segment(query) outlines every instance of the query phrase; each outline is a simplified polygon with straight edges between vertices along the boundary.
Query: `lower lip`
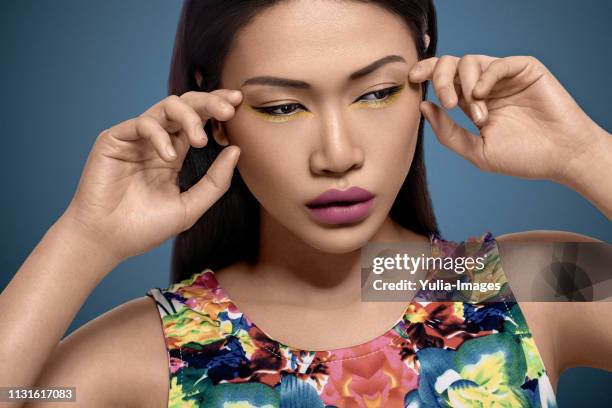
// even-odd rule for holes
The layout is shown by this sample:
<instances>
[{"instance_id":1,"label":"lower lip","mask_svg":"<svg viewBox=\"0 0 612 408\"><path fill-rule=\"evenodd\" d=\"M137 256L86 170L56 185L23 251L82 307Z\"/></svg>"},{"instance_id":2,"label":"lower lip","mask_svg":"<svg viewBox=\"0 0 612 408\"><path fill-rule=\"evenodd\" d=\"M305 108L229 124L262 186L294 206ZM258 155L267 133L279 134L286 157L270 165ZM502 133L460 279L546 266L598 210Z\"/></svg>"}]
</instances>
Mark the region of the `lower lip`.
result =
<instances>
[{"instance_id":1,"label":"lower lip","mask_svg":"<svg viewBox=\"0 0 612 408\"><path fill-rule=\"evenodd\" d=\"M334 225L345 224L357 222L367 217L369 211L373 204L374 198L369 199L369 200L345 206L328 206L315 208L307 207L308 209L315 219L324 223Z\"/></svg>"}]
</instances>

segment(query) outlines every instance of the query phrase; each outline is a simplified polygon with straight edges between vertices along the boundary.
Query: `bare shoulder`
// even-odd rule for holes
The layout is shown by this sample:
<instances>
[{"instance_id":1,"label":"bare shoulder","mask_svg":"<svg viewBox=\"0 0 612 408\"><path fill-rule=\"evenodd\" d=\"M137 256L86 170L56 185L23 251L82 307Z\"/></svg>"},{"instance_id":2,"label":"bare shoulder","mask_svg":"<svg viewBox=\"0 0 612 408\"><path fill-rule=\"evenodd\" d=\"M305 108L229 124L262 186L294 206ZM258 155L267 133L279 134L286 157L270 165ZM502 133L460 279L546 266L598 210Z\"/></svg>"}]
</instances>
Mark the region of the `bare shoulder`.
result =
<instances>
[{"instance_id":1,"label":"bare shoulder","mask_svg":"<svg viewBox=\"0 0 612 408\"><path fill-rule=\"evenodd\" d=\"M506 233L495 238L499 242L527 242L531 241L554 242L601 242L601 241L593 237L573 232L557 230L530 230L526 231L523 231L511 233Z\"/></svg>"},{"instance_id":2,"label":"bare shoulder","mask_svg":"<svg viewBox=\"0 0 612 408\"><path fill-rule=\"evenodd\" d=\"M161 319L157 311L155 301L147 296L143 296L124 303L104 313L81 327L62 340L47 363L42 375L37 382L38 386L76 386L77 402L68 403L70 407L106 407L110 406L143 407L167 407L168 385L168 358L161 325ZM58 403L49 403L50 407L59 407Z\"/></svg>"},{"instance_id":3,"label":"bare shoulder","mask_svg":"<svg viewBox=\"0 0 612 408\"><path fill-rule=\"evenodd\" d=\"M605 272L570 250L566 258L558 257L562 247L553 245L536 245L540 243L544 244L570 242L586 243L603 241L590 236L573 232L553 230L532 230L506 234L496 237L499 247L502 266L513 290L517 295L522 311L546 366L554 386L558 377L565 369L580 365L609 369L612 364L612 347L609 342L612 336L607 334L610 330L609 322L612 315L612 302L596 302L589 298L589 288L579 282ZM579 280L578 270L587 274ZM528 245L515 245L525 243Z\"/></svg>"}]
</instances>

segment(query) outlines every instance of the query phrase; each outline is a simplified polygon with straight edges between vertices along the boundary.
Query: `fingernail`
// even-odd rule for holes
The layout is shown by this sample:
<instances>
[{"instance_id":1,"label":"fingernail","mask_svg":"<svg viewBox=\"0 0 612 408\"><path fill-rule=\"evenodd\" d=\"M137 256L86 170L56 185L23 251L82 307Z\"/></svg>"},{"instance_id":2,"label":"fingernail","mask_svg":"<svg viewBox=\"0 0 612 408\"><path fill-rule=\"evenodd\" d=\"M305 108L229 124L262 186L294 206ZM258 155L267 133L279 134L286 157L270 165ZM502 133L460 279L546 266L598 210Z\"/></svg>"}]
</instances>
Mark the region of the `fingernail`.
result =
<instances>
[{"instance_id":1,"label":"fingernail","mask_svg":"<svg viewBox=\"0 0 612 408\"><path fill-rule=\"evenodd\" d=\"M231 100L236 102L240 101L242 96L242 92L238 90L233 90L229 95L229 96L231 99Z\"/></svg>"},{"instance_id":2,"label":"fingernail","mask_svg":"<svg viewBox=\"0 0 612 408\"><path fill-rule=\"evenodd\" d=\"M235 146L236 153L233 153L235 157L234 158L233 163L234 167L236 165L240 155L240 148L236 147Z\"/></svg>"},{"instance_id":3,"label":"fingernail","mask_svg":"<svg viewBox=\"0 0 612 408\"><path fill-rule=\"evenodd\" d=\"M420 104L420 109L426 119L429 120L429 116L428 118L429 112L428 108L429 109L428 105L425 101Z\"/></svg>"},{"instance_id":4,"label":"fingernail","mask_svg":"<svg viewBox=\"0 0 612 408\"><path fill-rule=\"evenodd\" d=\"M440 92L440 97L441 101L445 107L447 107L451 105L452 101L452 95L450 89L446 88L443 88Z\"/></svg>"},{"instance_id":5,"label":"fingernail","mask_svg":"<svg viewBox=\"0 0 612 408\"><path fill-rule=\"evenodd\" d=\"M207 137L205 132L202 126L198 125L196 127L196 134L205 142L207 141Z\"/></svg>"},{"instance_id":6,"label":"fingernail","mask_svg":"<svg viewBox=\"0 0 612 408\"><path fill-rule=\"evenodd\" d=\"M471 114L473 119L475 123L479 123L483 118L483 113L481 109L478 105L477 103L472 103L470 107Z\"/></svg>"},{"instance_id":7,"label":"fingernail","mask_svg":"<svg viewBox=\"0 0 612 408\"><path fill-rule=\"evenodd\" d=\"M176 153L174 149L171 144L168 144L166 147L166 151L169 156L173 158L177 157L176 156Z\"/></svg>"}]
</instances>

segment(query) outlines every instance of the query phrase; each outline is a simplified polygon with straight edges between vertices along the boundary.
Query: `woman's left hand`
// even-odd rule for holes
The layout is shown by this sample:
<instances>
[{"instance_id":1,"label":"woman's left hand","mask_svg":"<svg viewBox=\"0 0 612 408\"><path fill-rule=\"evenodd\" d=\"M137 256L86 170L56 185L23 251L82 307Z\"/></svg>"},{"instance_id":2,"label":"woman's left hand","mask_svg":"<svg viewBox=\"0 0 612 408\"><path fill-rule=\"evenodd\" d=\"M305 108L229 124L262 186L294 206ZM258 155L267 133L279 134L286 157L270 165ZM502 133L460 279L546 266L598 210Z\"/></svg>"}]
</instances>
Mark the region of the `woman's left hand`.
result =
<instances>
[{"instance_id":1,"label":"woman's left hand","mask_svg":"<svg viewBox=\"0 0 612 408\"><path fill-rule=\"evenodd\" d=\"M480 130L481 137L477 137L455 123L444 110L430 102L422 102L421 109L441 143L471 162L481 170L534 179L550 179L567 185L580 169L604 146L608 146L607 133L588 117L546 67L535 58L527 56L516 56L498 58L482 55L467 55L461 58L453 56L432 57L421 61L414 65L409 75L410 82L418 83L431 79L436 94L444 107L450 109L458 105Z\"/></svg>"}]
</instances>

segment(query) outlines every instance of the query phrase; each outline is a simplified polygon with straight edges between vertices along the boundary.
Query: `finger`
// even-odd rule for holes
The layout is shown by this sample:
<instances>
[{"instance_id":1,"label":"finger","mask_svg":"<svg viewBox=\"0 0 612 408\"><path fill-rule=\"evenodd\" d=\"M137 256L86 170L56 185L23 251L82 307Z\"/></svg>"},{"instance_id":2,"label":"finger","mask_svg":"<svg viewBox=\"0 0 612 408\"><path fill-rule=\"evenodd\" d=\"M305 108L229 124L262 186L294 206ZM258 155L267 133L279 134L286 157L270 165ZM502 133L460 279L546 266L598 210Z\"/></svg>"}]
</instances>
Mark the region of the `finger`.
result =
<instances>
[{"instance_id":1,"label":"finger","mask_svg":"<svg viewBox=\"0 0 612 408\"><path fill-rule=\"evenodd\" d=\"M196 112L176 95L171 95L157 103L140 115L151 117L159 123L161 127L171 134L176 134L179 130L183 130L187 135L190 144L196 147L203 147L206 143L207 139L203 127L202 120Z\"/></svg>"},{"instance_id":2,"label":"finger","mask_svg":"<svg viewBox=\"0 0 612 408\"><path fill-rule=\"evenodd\" d=\"M430 79L434 69L439 59L438 57L432 57L420 61L413 65L409 73L409 80L414 83L421 83Z\"/></svg>"},{"instance_id":3,"label":"finger","mask_svg":"<svg viewBox=\"0 0 612 408\"><path fill-rule=\"evenodd\" d=\"M481 169L484 162L482 154L483 150L483 140L455 123L445 111L433 103L425 101L420 104L420 108L425 117L430 124L440 143L447 147L475 165Z\"/></svg>"},{"instance_id":4,"label":"finger","mask_svg":"<svg viewBox=\"0 0 612 408\"><path fill-rule=\"evenodd\" d=\"M454 84L459 58L452 56L445 55L440 58L434 70L432 77L432 84L438 98L443 106L447 109L451 109L458 105L458 96L455 90Z\"/></svg>"},{"instance_id":5,"label":"finger","mask_svg":"<svg viewBox=\"0 0 612 408\"><path fill-rule=\"evenodd\" d=\"M458 61L457 69L464 103L459 103L462 109L471 119L475 124L479 125L484 123L488 115L488 110L485 102L481 100L475 100L472 95L473 88L482 74L482 66L478 56L470 55L466 55Z\"/></svg>"},{"instance_id":6,"label":"finger","mask_svg":"<svg viewBox=\"0 0 612 408\"><path fill-rule=\"evenodd\" d=\"M208 139L203 128L203 121L199 114L191 106L178 96L174 95L170 95L162 101L157 111L151 112L165 129L171 133L183 130L187 135L191 145L195 147L202 147L206 145Z\"/></svg>"},{"instance_id":7,"label":"finger","mask_svg":"<svg viewBox=\"0 0 612 408\"><path fill-rule=\"evenodd\" d=\"M409 74L409 78L411 82L418 83L428 80L432 80L432 84L438 98L445 107L450 109L458 104L458 96L454 87L456 72L458 58L453 56L446 55L439 58L434 57L423 60L413 66Z\"/></svg>"},{"instance_id":8,"label":"finger","mask_svg":"<svg viewBox=\"0 0 612 408\"><path fill-rule=\"evenodd\" d=\"M176 150L174 148L169 134L159 123L159 122L150 116L146 115L141 115L134 121L136 132L142 139L149 140L152 144L154 148L161 158L166 161L171 162L175 160L177 156Z\"/></svg>"},{"instance_id":9,"label":"finger","mask_svg":"<svg viewBox=\"0 0 612 408\"><path fill-rule=\"evenodd\" d=\"M479 99L483 99L487 98L495 85L495 84L503 79L513 77L519 74L528 67L529 57L507 57L494 60L488 65L475 85L472 94L473 97Z\"/></svg>"},{"instance_id":10,"label":"finger","mask_svg":"<svg viewBox=\"0 0 612 408\"><path fill-rule=\"evenodd\" d=\"M243 96L242 92L240 90L222 89L218 89L211 92L209 93L214 94L223 97L234 106L235 106L242 102Z\"/></svg>"},{"instance_id":11,"label":"finger","mask_svg":"<svg viewBox=\"0 0 612 408\"><path fill-rule=\"evenodd\" d=\"M155 151L166 161L173 161L176 157L171 155L171 150L168 149L168 143L170 143L174 149L174 153L182 157L184 145L189 145L184 139L187 139L180 131L173 139L164 128L154 119L146 115L141 115L137 117L129 119L113 126L102 132L99 137L115 139L115 140L131 142L141 139L145 140L150 140Z\"/></svg>"},{"instance_id":12,"label":"finger","mask_svg":"<svg viewBox=\"0 0 612 408\"><path fill-rule=\"evenodd\" d=\"M212 164L204 176L194 185L180 195L185 209L185 217L184 230L188 229L229 189L236 164L239 158L240 150L237 146L232 146L224 148Z\"/></svg>"},{"instance_id":13,"label":"finger","mask_svg":"<svg viewBox=\"0 0 612 408\"><path fill-rule=\"evenodd\" d=\"M225 121L230 119L234 115L235 111L234 107L231 102L235 103L237 99L235 96L231 98L231 93L224 90L217 90L210 93L204 92L190 91L182 94L180 98L195 110L204 122L211 118L214 118L220 121ZM240 100L243 98L240 95Z\"/></svg>"},{"instance_id":14,"label":"finger","mask_svg":"<svg viewBox=\"0 0 612 408\"><path fill-rule=\"evenodd\" d=\"M113 126L106 130L101 133L108 137L123 141L133 141L138 139L141 137L138 133L136 127L136 123L138 120L138 118L131 118Z\"/></svg>"}]
</instances>

